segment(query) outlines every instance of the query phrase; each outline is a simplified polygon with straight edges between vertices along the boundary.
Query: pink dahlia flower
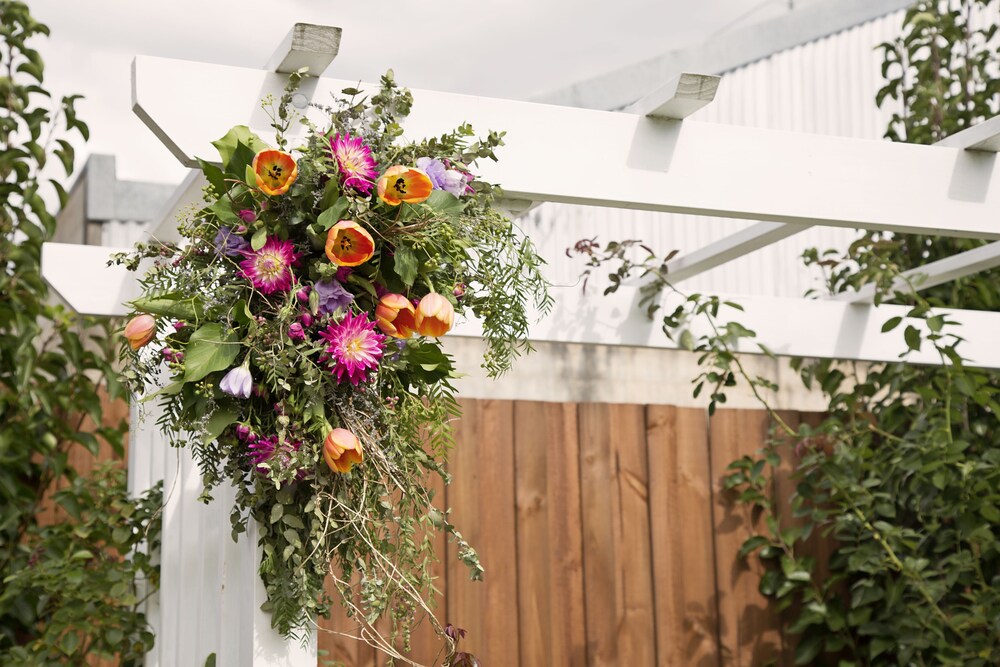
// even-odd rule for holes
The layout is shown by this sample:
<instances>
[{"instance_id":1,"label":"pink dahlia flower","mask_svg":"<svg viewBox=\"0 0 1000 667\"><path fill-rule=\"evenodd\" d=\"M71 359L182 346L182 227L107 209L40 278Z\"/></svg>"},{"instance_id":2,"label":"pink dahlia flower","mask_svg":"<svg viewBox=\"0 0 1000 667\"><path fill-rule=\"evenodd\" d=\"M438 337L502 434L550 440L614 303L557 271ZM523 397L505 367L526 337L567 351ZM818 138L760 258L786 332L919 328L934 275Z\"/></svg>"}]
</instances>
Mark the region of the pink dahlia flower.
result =
<instances>
[{"instance_id":1,"label":"pink dahlia flower","mask_svg":"<svg viewBox=\"0 0 1000 667\"><path fill-rule=\"evenodd\" d=\"M376 368L383 354L385 337L381 334L375 331L375 323L363 315L355 316L349 312L339 324L332 324L319 334L327 341L326 353L321 360L330 362L331 370L339 382L349 381L354 385L368 380L368 372Z\"/></svg>"},{"instance_id":2,"label":"pink dahlia flower","mask_svg":"<svg viewBox=\"0 0 1000 667\"><path fill-rule=\"evenodd\" d=\"M370 194L377 174L376 164L372 156L371 151L362 141L361 137L352 137L348 134L336 134L331 141L331 151L337 162L343 185L365 194Z\"/></svg>"},{"instance_id":3,"label":"pink dahlia flower","mask_svg":"<svg viewBox=\"0 0 1000 667\"><path fill-rule=\"evenodd\" d=\"M289 241L283 241L273 238L268 238L264 246L258 251L245 253L246 257L240 264L244 276L249 279L255 288L265 294L289 291L293 285L291 267L297 265L299 257L294 251L293 244Z\"/></svg>"},{"instance_id":4,"label":"pink dahlia flower","mask_svg":"<svg viewBox=\"0 0 1000 667\"><path fill-rule=\"evenodd\" d=\"M266 438L261 438L247 445L249 457L261 474L267 474L272 470L280 470L286 468L290 465L293 453L301 448L300 441L287 441L279 445L277 436L270 436ZM269 468L262 465L266 463Z\"/></svg>"}]
</instances>

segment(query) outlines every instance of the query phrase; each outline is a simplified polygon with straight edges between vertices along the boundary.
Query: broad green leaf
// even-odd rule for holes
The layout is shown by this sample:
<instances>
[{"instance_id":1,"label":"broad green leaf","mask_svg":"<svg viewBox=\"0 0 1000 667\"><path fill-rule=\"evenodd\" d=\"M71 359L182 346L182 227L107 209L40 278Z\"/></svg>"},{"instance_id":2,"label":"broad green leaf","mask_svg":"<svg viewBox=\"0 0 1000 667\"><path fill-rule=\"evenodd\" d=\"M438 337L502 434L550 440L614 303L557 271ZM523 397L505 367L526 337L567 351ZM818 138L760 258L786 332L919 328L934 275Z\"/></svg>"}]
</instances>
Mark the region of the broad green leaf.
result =
<instances>
[{"instance_id":1,"label":"broad green leaf","mask_svg":"<svg viewBox=\"0 0 1000 667\"><path fill-rule=\"evenodd\" d=\"M209 419L206 425L203 435L203 440L206 444L210 443L218 438L228 426L235 422L238 416L238 412L233 409L222 408L215 411Z\"/></svg>"},{"instance_id":2,"label":"broad green leaf","mask_svg":"<svg viewBox=\"0 0 1000 667\"><path fill-rule=\"evenodd\" d=\"M438 213L444 216L454 218L460 216L465 207L464 203L452 194L443 190L433 190L430 197L424 203L432 208Z\"/></svg>"},{"instance_id":3,"label":"broad green leaf","mask_svg":"<svg viewBox=\"0 0 1000 667\"><path fill-rule=\"evenodd\" d=\"M404 245L400 245L395 248L393 257L394 263L394 270L403 282L406 287L411 287L416 279L418 266L416 257L413 251L410 247Z\"/></svg>"},{"instance_id":4,"label":"broad green leaf","mask_svg":"<svg viewBox=\"0 0 1000 667\"><path fill-rule=\"evenodd\" d=\"M224 333L221 324L211 323L203 326L193 333L185 351L185 382L197 381L214 372L224 370L232 366L240 350L240 345L231 333Z\"/></svg>"},{"instance_id":5,"label":"broad green leaf","mask_svg":"<svg viewBox=\"0 0 1000 667\"><path fill-rule=\"evenodd\" d=\"M351 273L346 280L350 283L358 285L364 289L376 299L378 299L377 292L372 282L356 273Z\"/></svg>"},{"instance_id":6,"label":"broad green leaf","mask_svg":"<svg viewBox=\"0 0 1000 667\"><path fill-rule=\"evenodd\" d=\"M141 297L129 303L134 309L141 312L189 321L195 321L205 318L203 303L197 297L188 297L183 299L177 294L166 294L157 296Z\"/></svg>"},{"instance_id":7,"label":"broad green leaf","mask_svg":"<svg viewBox=\"0 0 1000 667\"><path fill-rule=\"evenodd\" d=\"M199 158L198 162L206 179L216 192L220 196L227 191L224 174L221 168L216 165Z\"/></svg>"},{"instance_id":8,"label":"broad green leaf","mask_svg":"<svg viewBox=\"0 0 1000 667\"><path fill-rule=\"evenodd\" d=\"M327 231L334 225L341 220L346 213L349 205L349 200L344 197L339 197L334 204L322 212L317 219L317 224L322 231Z\"/></svg>"},{"instance_id":9,"label":"broad green leaf","mask_svg":"<svg viewBox=\"0 0 1000 667\"><path fill-rule=\"evenodd\" d=\"M231 226L238 225L241 221L237 215L232 209L232 206L228 200L224 198L218 200L208 207L208 210L215 214L222 222Z\"/></svg>"},{"instance_id":10,"label":"broad green leaf","mask_svg":"<svg viewBox=\"0 0 1000 667\"><path fill-rule=\"evenodd\" d=\"M262 228L255 231L251 239L251 249L258 252L266 243L266 229Z\"/></svg>"},{"instance_id":11,"label":"broad green leaf","mask_svg":"<svg viewBox=\"0 0 1000 667\"><path fill-rule=\"evenodd\" d=\"M891 318L884 323L881 329L882 333L890 331L896 327L901 323L903 318L899 316Z\"/></svg>"},{"instance_id":12,"label":"broad green leaf","mask_svg":"<svg viewBox=\"0 0 1000 667\"><path fill-rule=\"evenodd\" d=\"M246 125L239 125L232 128L221 138L211 143L218 151L221 158L221 162L224 167L228 166L231 159L240 144L247 146L255 154L261 150L268 148L267 144L254 133Z\"/></svg>"}]
</instances>

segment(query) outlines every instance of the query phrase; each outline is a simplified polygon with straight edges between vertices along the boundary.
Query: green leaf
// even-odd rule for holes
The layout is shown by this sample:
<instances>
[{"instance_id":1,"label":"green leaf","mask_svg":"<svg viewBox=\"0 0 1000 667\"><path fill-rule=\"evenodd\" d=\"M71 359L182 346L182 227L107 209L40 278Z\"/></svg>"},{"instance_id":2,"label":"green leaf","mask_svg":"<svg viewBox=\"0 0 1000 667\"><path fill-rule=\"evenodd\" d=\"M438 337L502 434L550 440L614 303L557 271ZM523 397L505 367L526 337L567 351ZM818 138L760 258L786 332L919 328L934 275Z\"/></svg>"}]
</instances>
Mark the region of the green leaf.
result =
<instances>
[{"instance_id":1,"label":"green leaf","mask_svg":"<svg viewBox=\"0 0 1000 667\"><path fill-rule=\"evenodd\" d=\"M196 297L183 297L179 294L174 293L154 296L142 297L129 303L136 311L189 321L197 321L205 318L203 302Z\"/></svg>"},{"instance_id":2,"label":"green leaf","mask_svg":"<svg viewBox=\"0 0 1000 667\"><path fill-rule=\"evenodd\" d=\"M322 231L326 231L342 219L346 213L349 205L349 200L345 197L339 197L333 205L323 211L317 218L317 224Z\"/></svg>"},{"instance_id":3,"label":"green leaf","mask_svg":"<svg viewBox=\"0 0 1000 667\"><path fill-rule=\"evenodd\" d=\"M232 210L232 206L227 199L220 199L207 208L208 210L216 215L221 221L230 225L238 225L241 221L237 214Z\"/></svg>"},{"instance_id":4,"label":"green leaf","mask_svg":"<svg viewBox=\"0 0 1000 667\"><path fill-rule=\"evenodd\" d=\"M204 443L209 444L218 438L226 428L236 421L238 413L235 409L217 409L208 420L202 438Z\"/></svg>"},{"instance_id":5,"label":"green leaf","mask_svg":"<svg viewBox=\"0 0 1000 667\"><path fill-rule=\"evenodd\" d=\"M804 639L800 641L796 649L795 656L795 665L801 665L812 664L815 659L822 649L825 637L823 635L817 634Z\"/></svg>"},{"instance_id":6,"label":"green leaf","mask_svg":"<svg viewBox=\"0 0 1000 667\"><path fill-rule=\"evenodd\" d=\"M919 350L921 345L921 333L913 326L909 324L904 331L904 339L907 345L910 350Z\"/></svg>"},{"instance_id":7,"label":"green leaf","mask_svg":"<svg viewBox=\"0 0 1000 667\"><path fill-rule=\"evenodd\" d=\"M460 216L465 208L465 204L452 194L443 190L433 190L430 196L424 203L434 209L437 213L450 218L456 218Z\"/></svg>"},{"instance_id":8,"label":"green leaf","mask_svg":"<svg viewBox=\"0 0 1000 667\"><path fill-rule=\"evenodd\" d=\"M240 144L245 145L255 154L269 146L245 125L239 125L232 128L221 138L211 143L219 152L223 167L227 167Z\"/></svg>"},{"instance_id":9,"label":"green leaf","mask_svg":"<svg viewBox=\"0 0 1000 667\"><path fill-rule=\"evenodd\" d=\"M884 323L881 329L883 333L891 331L895 328L902 322L903 318L901 316L897 316L891 318Z\"/></svg>"},{"instance_id":10,"label":"green leaf","mask_svg":"<svg viewBox=\"0 0 1000 667\"><path fill-rule=\"evenodd\" d=\"M258 251L265 245L267 237L266 229L262 228L255 231L251 239L251 243L250 244L253 251Z\"/></svg>"},{"instance_id":11,"label":"green leaf","mask_svg":"<svg viewBox=\"0 0 1000 667\"><path fill-rule=\"evenodd\" d=\"M416 279L418 266L417 260L413 250L409 247L404 245L400 245L395 248L393 257L394 263L394 270L407 288L411 287Z\"/></svg>"},{"instance_id":12,"label":"green leaf","mask_svg":"<svg viewBox=\"0 0 1000 667\"><path fill-rule=\"evenodd\" d=\"M372 282L356 273L351 273L346 280L350 283L355 284L361 287L373 297L373 298L378 299L377 292Z\"/></svg>"},{"instance_id":13,"label":"green leaf","mask_svg":"<svg viewBox=\"0 0 1000 667\"><path fill-rule=\"evenodd\" d=\"M198 163L206 179L220 197L228 190L225 180L224 172L216 165L199 158Z\"/></svg>"},{"instance_id":14,"label":"green leaf","mask_svg":"<svg viewBox=\"0 0 1000 667\"><path fill-rule=\"evenodd\" d=\"M200 380L210 373L227 369L232 366L241 348L232 332L224 333L221 324L211 323L201 327L192 334L185 351L185 382L191 382Z\"/></svg>"}]
</instances>

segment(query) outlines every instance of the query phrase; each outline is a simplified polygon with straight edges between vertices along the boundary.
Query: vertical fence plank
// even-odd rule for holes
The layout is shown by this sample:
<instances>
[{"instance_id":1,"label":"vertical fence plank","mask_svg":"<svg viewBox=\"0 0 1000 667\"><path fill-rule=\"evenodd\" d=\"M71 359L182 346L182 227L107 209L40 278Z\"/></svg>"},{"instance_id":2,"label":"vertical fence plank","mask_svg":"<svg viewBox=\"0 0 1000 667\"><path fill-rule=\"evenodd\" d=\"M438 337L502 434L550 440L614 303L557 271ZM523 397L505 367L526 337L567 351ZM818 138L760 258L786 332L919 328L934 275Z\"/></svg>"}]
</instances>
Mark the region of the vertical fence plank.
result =
<instances>
[{"instance_id":1,"label":"vertical fence plank","mask_svg":"<svg viewBox=\"0 0 1000 667\"><path fill-rule=\"evenodd\" d=\"M517 563L513 435L512 431L513 405L510 401L462 401L463 417L458 423L457 442L449 466L455 477L448 491L448 502L452 509L453 522L477 550L486 569L484 582L470 582L467 567L458 560L455 544L450 542L447 551L447 621L467 630L469 634L461 645L486 663L516 667L519 663L519 644L517 610Z\"/></svg>"},{"instance_id":2,"label":"vertical fence plank","mask_svg":"<svg viewBox=\"0 0 1000 667\"><path fill-rule=\"evenodd\" d=\"M644 666L656 663L649 522L644 406L587 404L580 406L581 489L583 497L585 592L589 665L614 665Z\"/></svg>"},{"instance_id":3,"label":"vertical fence plank","mask_svg":"<svg viewBox=\"0 0 1000 667\"><path fill-rule=\"evenodd\" d=\"M737 556L741 545L755 530L763 530L763 525L756 526L748 508L736 502L734 493L725 491L723 485L727 465L745 455L753 455L764 443L768 433L769 417L764 410L718 410L710 422L710 452L713 481L713 496L721 651L724 666L750 667L782 659L782 639L778 612L758 590L759 580L764 567L755 556L746 561Z\"/></svg>"},{"instance_id":4,"label":"vertical fence plank","mask_svg":"<svg viewBox=\"0 0 1000 667\"><path fill-rule=\"evenodd\" d=\"M691 667L714 667L719 666L717 597L711 499L712 495L707 421L704 409L648 405L646 414L649 466L650 512L655 601L657 656L660 665L683 665Z\"/></svg>"},{"instance_id":5,"label":"vertical fence plank","mask_svg":"<svg viewBox=\"0 0 1000 667\"><path fill-rule=\"evenodd\" d=\"M411 636L411 650L407 657L419 664L429 666L440 665L443 655L444 640L436 633L433 623L418 611L416 625ZM443 617L447 610L445 602L447 589L445 572L446 560L446 539L444 533L439 531L433 534L432 538L437 561L431 567L431 573L434 578L434 585L439 591L433 598L432 610L442 623L446 622ZM434 490L433 505L444 512L448 506L444 482L438 474L429 474L428 487ZM420 534L416 539L422 539Z\"/></svg>"},{"instance_id":6,"label":"vertical fence plank","mask_svg":"<svg viewBox=\"0 0 1000 667\"><path fill-rule=\"evenodd\" d=\"M514 411L517 497L518 573L520 641L520 661L526 667L537 665L582 665L586 663L586 641L582 547L577 412L575 404L517 402Z\"/></svg>"}]
</instances>

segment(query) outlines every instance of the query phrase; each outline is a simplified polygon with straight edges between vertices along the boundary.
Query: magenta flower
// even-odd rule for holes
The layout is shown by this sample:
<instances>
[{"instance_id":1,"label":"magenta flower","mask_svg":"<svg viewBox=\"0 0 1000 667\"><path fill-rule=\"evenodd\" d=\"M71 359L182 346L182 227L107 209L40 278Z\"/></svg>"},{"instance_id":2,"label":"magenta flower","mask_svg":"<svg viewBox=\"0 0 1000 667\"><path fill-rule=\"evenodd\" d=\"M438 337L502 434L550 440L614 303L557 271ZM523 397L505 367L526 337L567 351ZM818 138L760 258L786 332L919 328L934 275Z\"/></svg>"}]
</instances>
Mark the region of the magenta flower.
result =
<instances>
[{"instance_id":1,"label":"magenta flower","mask_svg":"<svg viewBox=\"0 0 1000 667\"><path fill-rule=\"evenodd\" d=\"M301 341L305 339L305 333L302 324L298 322L294 322L289 326L287 334L292 341Z\"/></svg>"},{"instance_id":2,"label":"magenta flower","mask_svg":"<svg viewBox=\"0 0 1000 667\"><path fill-rule=\"evenodd\" d=\"M364 315L356 316L349 312L339 324L332 324L319 334L328 342L325 355L320 360L330 362L331 370L339 382L349 381L354 385L368 380L368 372L376 368L383 354L385 337L381 334L375 331L375 324Z\"/></svg>"},{"instance_id":3,"label":"magenta flower","mask_svg":"<svg viewBox=\"0 0 1000 667\"><path fill-rule=\"evenodd\" d=\"M293 244L289 241L283 241L273 238L268 238L264 246L258 251L244 253L247 258L240 263L243 275L250 280L254 287L265 294L289 291L293 284L291 269L292 265L297 265L299 257L294 251Z\"/></svg>"},{"instance_id":4,"label":"magenta flower","mask_svg":"<svg viewBox=\"0 0 1000 667\"><path fill-rule=\"evenodd\" d=\"M287 441L279 445L277 436L270 436L266 438L260 438L248 444L248 455L259 473L267 475L272 470L278 470L286 468L290 465L293 453L300 449L301 445L299 441Z\"/></svg>"},{"instance_id":5,"label":"magenta flower","mask_svg":"<svg viewBox=\"0 0 1000 667\"><path fill-rule=\"evenodd\" d=\"M250 209L245 209L238 212L238 216L244 223L248 224L252 223L256 220L257 216L255 211Z\"/></svg>"},{"instance_id":6,"label":"magenta flower","mask_svg":"<svg viewBox=\"0 0 1000 667\"><path fill-rule=\"evenodd\" d=\"M372 156L371 151L362 141L361 137L352 137L348 134L343 135L337 134L331 140L331 150L338 165L342 183L345 188L352 188L364 194L370 194L377 175L376 164Z\"/></svg>"}]
</instances>

